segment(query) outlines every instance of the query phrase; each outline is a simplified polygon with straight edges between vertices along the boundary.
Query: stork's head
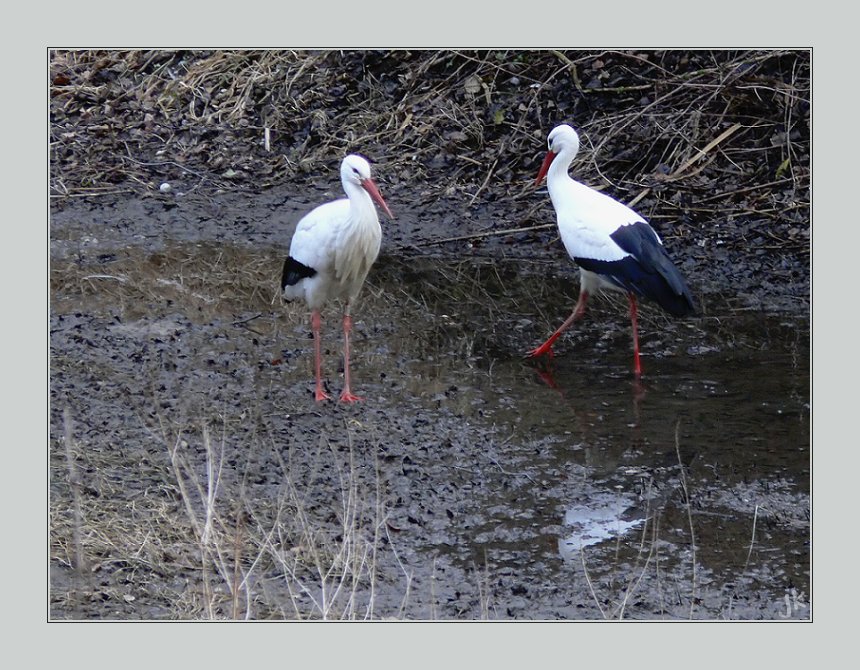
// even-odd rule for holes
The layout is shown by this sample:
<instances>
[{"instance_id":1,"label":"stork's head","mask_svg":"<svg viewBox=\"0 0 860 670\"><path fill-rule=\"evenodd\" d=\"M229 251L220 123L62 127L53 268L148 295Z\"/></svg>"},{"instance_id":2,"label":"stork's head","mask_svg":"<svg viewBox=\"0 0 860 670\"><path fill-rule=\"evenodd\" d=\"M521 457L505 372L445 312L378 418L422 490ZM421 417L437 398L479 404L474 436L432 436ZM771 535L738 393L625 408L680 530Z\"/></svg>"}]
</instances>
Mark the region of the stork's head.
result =
<instances>
[{"instance_id":1,"label":"stork's head","mask_svg":"<svg viewBox=\"0 0 860 670\"><path fill-rule=\"evenodd\" d=\"M571 161L579 149L579 137L576 131L570 126L566 124L556 126L549 134L547 141L548 151L539 171L535 184L535 186L539 185L545 176L549 168L556 156L566 151Z\"/></svg>"},{"instance_id":2,"label":"stork's head","mask_svg":"<svg viewBox=\"0 0 860 670\"><path fill-rule=\"evenodd\" d=\"M393 215L385 202L371 177L371 168L369 162L363 157L356 154L350 154L343 159L341 166L341 177L345 188L347 183L353 183L358 185L364 189L371 197L386 213L389 217L393 219Z\"/></svg>"},{"instance_id":3,"label":"stork's head","mask_svg":"<svg viewBox=\"0 0 860 670\"><path fill-rule=\"evenodd\" d=\"M549 151L558 154L565 150L571 151L575 154L579 148L579 137L576 131L570 126L566 124L556 126L549 134L547 142Z\"/></svg>"}]
</instances>

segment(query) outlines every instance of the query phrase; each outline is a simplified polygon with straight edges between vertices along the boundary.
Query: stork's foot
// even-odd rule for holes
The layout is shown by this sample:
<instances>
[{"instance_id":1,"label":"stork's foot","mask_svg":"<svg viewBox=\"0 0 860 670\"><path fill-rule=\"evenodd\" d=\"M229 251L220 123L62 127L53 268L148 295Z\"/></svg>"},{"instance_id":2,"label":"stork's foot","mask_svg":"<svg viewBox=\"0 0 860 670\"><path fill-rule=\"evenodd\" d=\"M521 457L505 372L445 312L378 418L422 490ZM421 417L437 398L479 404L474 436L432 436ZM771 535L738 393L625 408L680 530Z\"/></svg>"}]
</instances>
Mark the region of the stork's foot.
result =
<instances>
[{"instance_id":1,"label":"stork's foot","mask_svg":"<svg viewBox=\"0 0 860 670\"><path fill-rule=\"evenodd\" d=\"M324 391L318 387L315 391L315 398L316 402L319 402L327 400L331 400L331 396Z\"/></svg>"},{"instance_id":2,"label":"stork's foot","mask_svg":"<svg viewBox=\"0 0 860 670\"><path fill-rule=\"evenodd\" d=\"M537 358L542 356L546 356L550 359L554 358L554 353L551 344L545 343L544 344L528 352L525 356L527 358Z\"/></svg>"},{"instance_id":3,"label":"stork's foot","mask_svg":"<svg viewBox=\"0 0 860 670\"><path fill-rule=\"evenodd\" d=\"M340 402L345 403L352 403L362 401L365 399L363 397L357 396L346 390L342 392L340 398Z\"/></svg>"}]
</instances>

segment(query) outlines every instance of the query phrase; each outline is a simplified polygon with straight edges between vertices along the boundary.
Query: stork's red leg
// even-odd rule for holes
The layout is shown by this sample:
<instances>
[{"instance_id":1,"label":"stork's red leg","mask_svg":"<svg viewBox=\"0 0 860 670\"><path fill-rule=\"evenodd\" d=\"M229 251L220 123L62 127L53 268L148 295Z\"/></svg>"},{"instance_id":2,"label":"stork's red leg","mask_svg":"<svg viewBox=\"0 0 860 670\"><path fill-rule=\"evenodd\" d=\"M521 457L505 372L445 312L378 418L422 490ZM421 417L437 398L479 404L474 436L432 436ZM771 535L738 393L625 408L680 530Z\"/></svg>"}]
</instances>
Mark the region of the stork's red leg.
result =
<instances>
[{"instance_id":1,"label":"stork's red leg","mask_svg":"<svg viewBox=\"0 0 860 670\"><path fill-rule=\"evenodd\" d=\"M315 398L318 402L324 400L331 398L323 389L321 375L321 337L320 333L321 319L319 310L313 310L311 317L311 325L314 339L315 357L315 373L316 379Z\"/></svg>"},{"instance_id":2,"label":"stork's red leg","mask_svg":"<svg viewBox=\"0 0 860 670\"><path fill-rule=\"evenodd\" d=\"M343 317L344 345L344 388L340 397L340 401L350 403L362 400L363 398L352 394L350 381L349 342L349 337L352 327L352 321L347 309L345 311Z\"/></svg>"},{"instance_id":3,"label":"stork's red leg","mask_svg":"<svg viewBox=\"0 0 860 670\"><path fill-rule=\"evenodd\" d=\"M566 329L581 317L584 313L589 294L586 290L581 290L578 301L572 313L568 318L543 344L527 353L526 357L537 357L543 355L553 356L552 345L562 333Z\"/></svg>"},{"instance_id":4,"label":"stork's red leg","mask_svg":"<svg viewBox=\"0 0 860 670\"><path fill-rule=\"evenodd\" d=\"M632 328L634 355L634 373L637 379L641 376L641 368L639 351L637 313L637 304L635 296L631 293L628 293L630 308L630 313Z\"/></svg>"}]
</instances>

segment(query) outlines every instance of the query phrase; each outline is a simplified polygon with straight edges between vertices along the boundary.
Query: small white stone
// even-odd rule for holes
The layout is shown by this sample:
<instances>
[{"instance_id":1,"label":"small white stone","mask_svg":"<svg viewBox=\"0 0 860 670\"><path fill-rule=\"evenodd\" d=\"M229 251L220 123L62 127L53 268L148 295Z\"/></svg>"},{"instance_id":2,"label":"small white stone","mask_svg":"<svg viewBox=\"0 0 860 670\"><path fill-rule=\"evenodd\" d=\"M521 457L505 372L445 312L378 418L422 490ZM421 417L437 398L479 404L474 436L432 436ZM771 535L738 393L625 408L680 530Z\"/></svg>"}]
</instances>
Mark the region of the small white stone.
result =
<instances>
[{"instance_id":1,"label":"small white stone","mask_svg":"<svg viewBox=\"0 0 860 670\"><path fill-rule=\"evenodd\" d=\"M162 192L169 192L172 188L170 184L166 182L165 182L160 185L159 190Z\"/></svg>"}]
</instances>

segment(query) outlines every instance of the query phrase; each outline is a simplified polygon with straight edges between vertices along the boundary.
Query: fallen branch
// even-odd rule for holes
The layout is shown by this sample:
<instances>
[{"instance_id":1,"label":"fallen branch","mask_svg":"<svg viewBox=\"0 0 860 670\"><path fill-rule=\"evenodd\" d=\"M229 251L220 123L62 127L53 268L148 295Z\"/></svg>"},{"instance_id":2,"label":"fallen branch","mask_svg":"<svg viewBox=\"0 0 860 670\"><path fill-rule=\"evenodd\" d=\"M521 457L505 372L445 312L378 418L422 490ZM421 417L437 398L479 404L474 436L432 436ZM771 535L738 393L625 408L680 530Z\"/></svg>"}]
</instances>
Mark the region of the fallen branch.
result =
<instances>
[{"instance_id":1,"label":"fallen branch","mask_svg":"<svg viewBox=\"0 0 860 670\"><path fill-rule=\"evenodd\" d=\"M499 231L489 231L439 239L415 243L408 246L419 247L433 246L446 243L502 235L547 229L556 227L555 223L552 224L543 224L535 226L529 226L512 229L507 229Z\"/></svg>"}]
</instances>

